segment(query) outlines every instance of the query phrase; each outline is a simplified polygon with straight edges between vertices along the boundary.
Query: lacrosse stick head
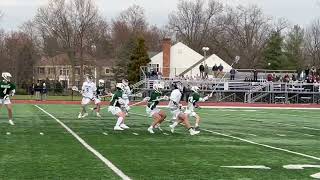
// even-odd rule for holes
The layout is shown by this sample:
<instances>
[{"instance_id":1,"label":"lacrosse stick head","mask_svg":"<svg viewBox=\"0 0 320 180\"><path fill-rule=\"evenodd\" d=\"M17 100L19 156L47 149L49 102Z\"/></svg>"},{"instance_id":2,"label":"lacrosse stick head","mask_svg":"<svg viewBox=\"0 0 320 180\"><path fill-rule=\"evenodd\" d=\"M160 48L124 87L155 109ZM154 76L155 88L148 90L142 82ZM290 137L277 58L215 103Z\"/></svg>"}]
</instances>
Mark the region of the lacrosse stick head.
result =
<instances>
[{"instance_id":1,"label":"lacrosse stick head","mask_svg":"<svg viewBox=\"0 0 320 180\"><path fill-rule=\"evenodd\" d=\"M72 89L74 91L79 91L77 86L72 86L71 90Z\"/></svg>"},{"instance_id":2,"label":"lacrosse stick head","mask_svg":"<svg viewBox=\"0 0 320 180\"><path fill-rule=\"evenodd\" d=\"M235 61L233 61L237 64L239 62L240 58L240 56L235 56Z\"/></svg>"}]
</instances>

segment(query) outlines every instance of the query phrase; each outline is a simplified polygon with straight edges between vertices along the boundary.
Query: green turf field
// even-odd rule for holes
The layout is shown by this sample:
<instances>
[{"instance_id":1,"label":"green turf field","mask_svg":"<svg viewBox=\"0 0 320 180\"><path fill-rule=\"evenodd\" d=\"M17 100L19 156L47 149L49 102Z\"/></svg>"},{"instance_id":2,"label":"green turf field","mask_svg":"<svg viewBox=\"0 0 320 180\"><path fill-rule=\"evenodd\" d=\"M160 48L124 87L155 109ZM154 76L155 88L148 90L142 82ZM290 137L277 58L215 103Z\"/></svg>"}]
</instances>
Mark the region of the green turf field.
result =
<instances>
[{"instance_id":1,"label":"green turf field","mask_svg":"<svg viewBox=\"0 0 320 180\"><path fill-rule=\"evenodd\" d=\"M126 175L132 179L171 179L175 180L198 179L253 179L313 179L309 176L320 172L320 168L307 168L300 170L286 169L282 166L299 164L320 165L320 110L284 110L220 109L202 109L198 111L203 120L201 134L196 136L190 136L183 127L177 127L176 132L172 135L168 127L169 123L165 122L162 126L165 131L151 135L146 130L150 123L150 119L140 115L144 115L144 108L137 107L132 109L132 113L125 123L132 128L123 132L114 132L112 129L116 120L105 109L102 111L103 119L99 119L92 114L85 119L77 120L79 107L72 105L39 105L46 111L51 114L71 129L89 145L111 162ZM7 121L5 108L1 110L0 125L0 179L119 179L121 178L84 146L55 120L33 105L14 105L15 126L10 126ZM238 169L223 167L221 166L248 166L258 165L268 167L268 169Z\"/></svg>"}]
</instances>

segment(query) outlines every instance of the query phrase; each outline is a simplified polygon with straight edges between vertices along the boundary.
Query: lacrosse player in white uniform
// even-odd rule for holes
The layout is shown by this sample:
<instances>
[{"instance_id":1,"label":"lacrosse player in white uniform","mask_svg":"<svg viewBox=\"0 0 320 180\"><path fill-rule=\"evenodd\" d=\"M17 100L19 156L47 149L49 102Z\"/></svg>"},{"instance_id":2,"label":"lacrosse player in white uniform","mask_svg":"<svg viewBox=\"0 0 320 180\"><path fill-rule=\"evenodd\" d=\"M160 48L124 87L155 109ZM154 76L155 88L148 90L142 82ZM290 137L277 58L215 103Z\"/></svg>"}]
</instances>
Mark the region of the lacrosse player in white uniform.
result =
<instances>
[{"instance_id":1,"label":"lacrosse player in white uniform","mask_svg":"<svg viewBox=\"0 0 320 180\"><path fill-rule=\"evenodd\" d=\"M175 120L172 125L169 126L171 129L172 134L174 132L174 128L180 123L183 123L188 130L190 134L191 135L195 135L201 132L199 131L195 131L193 128L190 124L187 114L183 113L183 108L181 103L180 105L181 96L182 96L181 92L183 89L182 83L180 82L175 82L174 85L174 90L171 92L169 104L168 105L170 110L173 115Z\"/></svg>"},{"instance_id":2,"label":"lacrosse player in white uniform","mask_svg":"<svg viewBox=\"0 0 320 180\"><path fill-rule=\"evenodd\" d=\"M130 102L129 97L130 97L132 92L131 91L130 86L129 88L129 83L127 79L123 79L122 82L122 83L124 86L123 90L123 94L122 99L123 99L125 104L124 103L123 109L126 113L127 116L130 109L129 104Z\"/></svg>"},{"instance_id":3,"label":"lacrosse player in white uniform","mask_svg":"<svg viewBox=\"0 0 320 180\"><path fill-rule=\"evenodd\" d=\"M12 105L9 96L13 96L15 93L16 86L11 81L10 83L11 77L12 77L10 73L6 72L3 72L2 75L3 80L1 81L0 82L0 104L1 102L0 110L4 104L5 105L7 109L8 113L9 120L9 124L14 125L12 111Z\"/></svg>"},{"instance_id":4,"label":"lacrosse player in white uniform","mask_svg":"<svg viewBox=\"0 0 320 180\"><path fill-rule=\"evenodd\" d=\"M97 89L96 85L93 81L93 76L91 75L86 75L86 81L84 82L83 83L81 91L83 97L81 103L81 111L78 116L79 119L88 116L88 114L86 110L87 105L92 101L96 100L95 99Z\"/></svg>"}]
</instances>

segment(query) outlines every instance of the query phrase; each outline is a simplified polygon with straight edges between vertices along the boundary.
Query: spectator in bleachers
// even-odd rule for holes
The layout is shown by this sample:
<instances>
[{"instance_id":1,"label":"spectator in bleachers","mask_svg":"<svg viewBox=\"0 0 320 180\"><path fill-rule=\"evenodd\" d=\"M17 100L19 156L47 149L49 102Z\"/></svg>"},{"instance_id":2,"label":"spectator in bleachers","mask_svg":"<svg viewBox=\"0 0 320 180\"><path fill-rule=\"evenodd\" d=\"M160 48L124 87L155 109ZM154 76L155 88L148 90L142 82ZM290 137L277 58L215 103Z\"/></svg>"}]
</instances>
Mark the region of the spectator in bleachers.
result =
<instances>
[{"instance_id":1,"label":"spectator in bleachers","mask_svg":"<svg viewBox=\"0 0 320 180\"><path fill-rule=\"evenodd\" d=\"M305 77L308 77L309 75L310 70L309 65L305 70Z\"/></svg>"},{"instance_id":2,"label":"spectator in bleachers","mask_svg":"<svg viewBox=\"0 0 320 180\"><path fill-rule=\"evenodd\" d=\"M230 71L230 80L234 80L235 78L236 71L233 67Z\"/></svg>"},{"instance_id":3,"label":"spectator in bleachers","mask_svg":"<svg viewBox=\"0 0 320 180\"><path fill-rule=\"evenodd\" d=\"M220 78L223 73L224 66L223 68L222 64L220 64L218 68L218 75Z\"/></svg>"},{"instance_id":4,"label":"spectator in bleachers","mask_svg":"<svg viewBox=\"0 0 320 180\"><path fill-rule=\"evenodd\" d=\"M255 68L253 71L253 77L254 77L253 81L256 82L258 81L258 72Z\"/></svg>"},{"instance_id":5,"label":"spectator in bleachers","mask_svg":"<svg viewBox=\"0 0 320 180\"><path fill-rule=\"evenodd\" d=\"M267 76L267 81L272 82L273 80L274 79L272 74L270 72Z\"/></svg>"},{"instance_id":6,"label":"spectator in bleachers","mask_svg":"<svg viewBox=\"0 0 320 180\"><path fill-rule=\"evenodd\" d=\"M311 75L314 76L316 75L316 70L315 66L313 66L310 71Z\"/></svg>"},{"instance_id":7,"label":"spectator in bleachers","mask_svg":"<svg viewBox=\"0 0 320 180\"><path fill-rule=\"evenodd\" d=\"M288 74L286 74L283 79L283 82L288 83L290 80L290 78Z\"/></svg>"},{"instance_id":8,"label":"spectator in bleachers","mask_svg":"<svg viewBox=\"0 0 320 180\"><path fill-rule=\"evenodd\" d=\"M215 64L212 68L212 70L214 78L218 77L217 76L218 66Z\"/></svg>"},{"instance_id":9,"label":"spectator in bleachers","mask_svg":"<svg viewBox=\"0 0 320 180\"><path fill-rule=\"evenodd\" d=\"M207 79L208 78L209 68L207 64L205 64L204 69L204 79Z\"/></svg>"},{"instance_id":10,"label":"spectator in bleachers","mask_svg":"<svg viewBox=\"0 0 320 180\"><path fill-rule=\"evenodd\" d=\"M295 81L293 82L297 81L295 74L292 74L292 79L291 77L292 81Z\"/></svg>"},{"instance_id":11,"label":"spectator in bleachers","mask_svg":"<svg viewBox=\"0 0 320 180\"><path fill-rule=\"evenodd\" d=\"M205 69L203 64L202 63L199 67L200 75L201 78L204 78L204 69Z\"/></svg>"}]
</instances>

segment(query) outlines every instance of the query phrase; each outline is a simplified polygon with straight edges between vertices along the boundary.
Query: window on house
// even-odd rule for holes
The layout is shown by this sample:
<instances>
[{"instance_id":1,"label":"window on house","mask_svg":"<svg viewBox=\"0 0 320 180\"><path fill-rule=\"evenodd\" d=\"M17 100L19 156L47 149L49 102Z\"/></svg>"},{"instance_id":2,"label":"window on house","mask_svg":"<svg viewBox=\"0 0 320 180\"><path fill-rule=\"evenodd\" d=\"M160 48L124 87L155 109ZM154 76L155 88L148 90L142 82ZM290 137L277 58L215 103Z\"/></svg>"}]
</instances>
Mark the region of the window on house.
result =
<instances>
[{"instance_id":1,"label":"window on house","mask_svg":"<svg viewBox=\"0 0 320 180\"><path fill-rule=\"evenodd\" d=\"M106 68L105 70L105 74L110 74L111 72L109 68Z\"/></svg>"},{"instance_id":2,"label":"window on house","mask_svg":"<svg viewBox=\"0 0 320 180\"><path fill-rule=\"evenodd\" d=\"M38 70L38 74L45 74L45 68L41 67L39 67Z\"/></svg>"},{"instance_id":3,"label":"window on house","mask_svg":"<svg viewBox=\"0 0 320 180\"><path fill-rule=\"evenodd\" d=\"M55 68L48 68L48 74L55 74Z\"/></svg>"},{"instance_id":4,"label":"window on house","mask_svg":"<svg viewBox=\"0 0 320 180\"><path fill-rule=\"evenodd\" d=\"M80 75L80 68L75 68L75 75Z\"/></svg>"},{"instance_id":5,"label":"window on house","mask_svg":"<svg viewBox=\"0 0 320 180\"><path fill-rule=\"evenodd\" d=\"M60 75L64 75L68 76L69 74L69 70L64 68L62 69L60 69Z\"/></svg>"}]
</instances>

